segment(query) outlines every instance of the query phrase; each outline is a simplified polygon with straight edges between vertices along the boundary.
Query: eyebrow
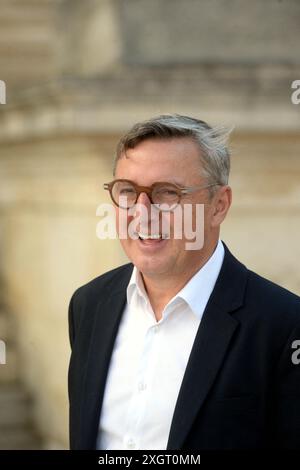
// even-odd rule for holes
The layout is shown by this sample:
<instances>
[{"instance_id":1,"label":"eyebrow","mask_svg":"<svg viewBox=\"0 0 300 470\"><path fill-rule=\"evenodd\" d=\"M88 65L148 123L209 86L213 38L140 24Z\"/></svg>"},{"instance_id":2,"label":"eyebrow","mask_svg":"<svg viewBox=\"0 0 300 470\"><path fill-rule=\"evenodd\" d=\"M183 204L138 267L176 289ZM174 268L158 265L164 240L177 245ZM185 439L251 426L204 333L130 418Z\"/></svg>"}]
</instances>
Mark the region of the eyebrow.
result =
<instances>
[{"instance_id":1,"label":"eyebrow","mask_svg":"<svg viewBox=\"0 0 300 470\"><path fill-rule=\"evenodd\" d=\"M175 184L178 186L183 187L185 187L185 185L181 182L176 179L171 179L167 181L165 181L163 182L167 182Z\"/></svg>"},{"instance_id":2,"label":"eyebrow","mask_svg":"<svg viewBox=\"0 0 300 470\"><path fill-rule=\"evenodd\" d=\"M187 186L178 180L173 178L170 179L164 179L158 180L151 184L158 183L162 183L160 182L167 183L176 184L178 186L183 188ZM139 183L134 180L130 180L132 181L136 184L139 185ZM150 184L149 188L151 186ZM121 179L123 179L122 177ZM126 179L125 177L124 179Z\"/></svg>"}]
</instances>

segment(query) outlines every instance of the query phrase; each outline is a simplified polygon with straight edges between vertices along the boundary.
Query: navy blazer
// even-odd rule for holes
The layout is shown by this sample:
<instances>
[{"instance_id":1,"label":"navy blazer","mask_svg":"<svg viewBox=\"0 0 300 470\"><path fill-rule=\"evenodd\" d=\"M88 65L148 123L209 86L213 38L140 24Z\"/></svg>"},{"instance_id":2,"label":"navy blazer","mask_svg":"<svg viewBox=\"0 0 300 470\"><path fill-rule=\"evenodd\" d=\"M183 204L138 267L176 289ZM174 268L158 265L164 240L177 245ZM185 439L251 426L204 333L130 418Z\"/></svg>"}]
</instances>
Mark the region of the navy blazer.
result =
<instances>
[{"instance_id":1,"label":"navy blazer","mask_svg":"<svg viewBox=\"0 0 300 470\"><path fill-rule=\"evenodd\" d=\"M290 292L250 271L233 256L224 243L225 253L223 264L215 286L206 307L194 341L177 400L168 439L167 450L243 449L300 448L300 364L292 360L296 340L300 340L300 298ZM69 329L72 352L70 361L68 382L70 407L70 449L95 449L102 404L108 370L115 340L126 301L126 289L134 266L130 263L103 274L75 291L69 304Z\"/></svg>"}]
</instances>

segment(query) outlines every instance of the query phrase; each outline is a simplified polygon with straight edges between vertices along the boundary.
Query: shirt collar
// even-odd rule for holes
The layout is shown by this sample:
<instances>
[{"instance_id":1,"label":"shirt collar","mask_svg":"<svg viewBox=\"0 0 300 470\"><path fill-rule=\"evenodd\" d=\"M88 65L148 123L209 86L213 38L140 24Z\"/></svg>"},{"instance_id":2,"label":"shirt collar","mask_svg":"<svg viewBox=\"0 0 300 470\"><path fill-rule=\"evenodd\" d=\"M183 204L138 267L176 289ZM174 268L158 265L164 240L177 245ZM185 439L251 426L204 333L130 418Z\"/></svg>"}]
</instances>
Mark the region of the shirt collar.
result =
<instances>
[{"instance_id":1,"label":"shirt collar","mask_svg":"<svg viewBox=\"0 0 300 470\"><path fill-rule=\"evenodd\" d=\"M200 268L182 289L171 301L177 298L183 299L189 306L194 313L201 319L203 313L216 282L222 266L225 252L222 242L219 240L214 252L207 262Z\"/></svg>"},{"instance_id":2,"label":"shirt collar","mask_svg":"<svg viewBox=\"0 0 300 470\"><path fill-rule=\"evenodd\" d=\"M135 291L143 298L147 301L148 300L148 296L145 289L144 283L142 279L140 271L134 266L132 274L129 283L127 287L127 300L128 304L130 304L132 299L132 297Z\"/></svg>"},{"instance_id":3,"label":"shirt collar","mask_svg":"<svg viewBox=\"0 0 300 470\"><path fill-rule=\"evenodd\" d=\"M222 266L225 250L220 238L216 247L212 255L206 263L201 267L181 290L169 301L168 306L171 304L176 304L182 300L186 302L197 317L201 319L202 315L216 282ZM134 291L147 302L149 302L148 296L145 289L141 274L135 265L127 288L127 301L130 305Z\"/></svg>"}]
</instances>

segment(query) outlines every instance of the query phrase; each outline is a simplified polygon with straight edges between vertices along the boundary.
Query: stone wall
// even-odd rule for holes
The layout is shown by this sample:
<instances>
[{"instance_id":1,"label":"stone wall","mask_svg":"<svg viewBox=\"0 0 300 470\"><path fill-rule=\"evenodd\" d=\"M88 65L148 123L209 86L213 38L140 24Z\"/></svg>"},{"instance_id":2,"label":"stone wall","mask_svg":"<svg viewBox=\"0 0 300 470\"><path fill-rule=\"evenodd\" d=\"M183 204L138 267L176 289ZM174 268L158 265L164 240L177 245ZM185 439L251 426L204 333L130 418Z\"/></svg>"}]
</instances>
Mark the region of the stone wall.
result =
<instances>
[{"instance_id":1,"label":"stone wall","mask_svg":"<svg viewBox=\"0 0 300 470\"><path fill-rule=\"evenodd\" d=\"M273 63L299 63L300 59L294 39L299 35L300 7L298 0L279 1L275 0L252 1L242 0L212 0L208 1L190 0L131 0L127 1L119 0L118 5L121 22L123 59L126 63L143 65L148 64L166 66L174 64L207 63L211 64L220 63L238 64Z\"/></svg>"},{"instance_id":2,"label":"stone wall","mask_svg":"<svg viewBox=\"0 0 300 470\"><path fill-rule=\"evenodd\" d=\"M18 340L19 358L19 377L27 386L35 400L35 418L47 446L67 446L68 405L66 389L67 366L70 352L67 325L67 307L71 295L77 287L121 262L122 256L117 242L100 241L96 237L96 225L99 219L95 216L97 205L107 197L102 188L103 182L111 179L108 155L102 149L106 146L113 147L111 138L102 136L102 140L75 137L23 143L19 145L2 146L0 152L0 170L2 177L0 202L1 224L1 271L7 286L6 297L9 309L17 319L16 335Z\"/></svg>"}]
</instances>

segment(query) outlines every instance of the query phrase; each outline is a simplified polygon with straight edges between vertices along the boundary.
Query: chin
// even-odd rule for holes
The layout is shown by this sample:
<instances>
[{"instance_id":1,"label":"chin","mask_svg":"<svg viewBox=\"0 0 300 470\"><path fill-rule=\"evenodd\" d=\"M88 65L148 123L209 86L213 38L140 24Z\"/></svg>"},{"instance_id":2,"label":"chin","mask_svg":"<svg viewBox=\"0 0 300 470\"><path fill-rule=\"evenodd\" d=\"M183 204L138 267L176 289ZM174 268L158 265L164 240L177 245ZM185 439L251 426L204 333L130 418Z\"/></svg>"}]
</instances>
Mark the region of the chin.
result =
<instances>
[{"instance_id":1,"label":"chin","mask_svg":"<svg viewBox=\"0 0 300 470\"><path fill-rule=\"evenodd\" d=\"M168 264L170 264L165 261L163 261L160 259L157 260L151 259L144 260L139 259L133 260L132 261L133 263L138 269L141 273L149 277L157 276L157 275L166 273L168 270Z\"/></svg>"},{"instance_id":2,"label":"chin","mask_svg":"<svg viewBox=\"0 0 300 470\"><path fill-rule=\"evenodd\" d=\"M129 246L125 243L122 245L125 252L130 261L136 266L139 271L148 276L154 276L160 274L166 273L170 270L172 263L170 257L170 253L141 253L139 249L133 246Z\"/></svg>"}]
</instances>

